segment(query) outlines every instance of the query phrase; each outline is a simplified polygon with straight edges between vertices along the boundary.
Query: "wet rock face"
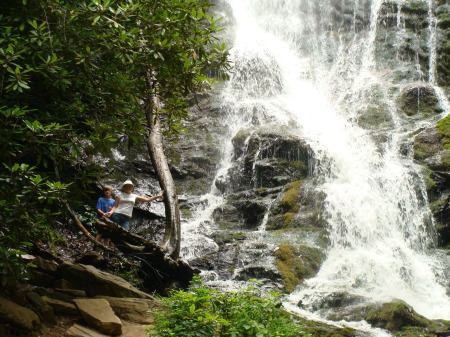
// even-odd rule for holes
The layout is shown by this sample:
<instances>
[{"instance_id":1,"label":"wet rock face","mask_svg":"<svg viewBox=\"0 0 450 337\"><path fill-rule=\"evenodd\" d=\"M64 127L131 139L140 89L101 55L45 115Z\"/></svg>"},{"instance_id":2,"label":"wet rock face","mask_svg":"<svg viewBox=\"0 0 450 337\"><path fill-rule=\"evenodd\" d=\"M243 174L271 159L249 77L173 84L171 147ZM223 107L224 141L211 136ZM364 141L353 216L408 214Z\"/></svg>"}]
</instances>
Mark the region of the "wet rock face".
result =
<instances>
[{"instance_id":1,"label":"wet rock face","mask_svg":"<svg viewBox=\"0 0 450 337\"><path fill-rule=\"evenodd\" d=\"M310 155L310 150L307 144L301 139L293 136L275 132L263 131L251 133L247 131L242 131L235 136L232 141L234 149L236 164L229 172L227 177L223 177L216 186L223 192L236 191L263 187L270 188L284 185L292 181L306 177L308 173L308 166Z\"/></svg>"},{"instance_id":2,"label":"wet rock face","mask_svg":"<svg viewBox=\"0 0 450 337\"><path fill-rule=\"evenodd\" d=\"M437 48L437 80L439 85L448 88L450 85L450 17L450 3L447 1L439 1L439 5L436 10L437 22L437 26L439 30L439 33L437 37L438 41Z\"/></svg>"},{"instance_id":3,"label":"wet rock face","mask_svg":"<svg viewBox=\"0 0 450 337\"><path fill-rule=\"evenodd\" d=\"M446 247L450 242L450 210L449 208L450 196L450 117L449 115L438 122L435 127L430 127L425 129L414 138L414 158L420 163L424 165L431 171L428 179L431 180L430 188L428 192L434 217L436 222L436 228L439 235L439 244Z\"/></svg>"},{"instance_id":4,"label":"wet rock face","mask_svg":"<svg viewBox=\"0 0 450 337\"><path fill-rule=\"evenodd\" d=\"M216 103L212 93L203 97L199 97L197 102L190 109L192 112L183 124L186 131L167 140L166 147L166 152L171 172L177 186L178 194L187 195L201 195L208 192L212 184L216 171L221 160L221 151L223 139L228 130L226 125L223 125L221 111L216 107Z\"/></svg>"}]
</instances>

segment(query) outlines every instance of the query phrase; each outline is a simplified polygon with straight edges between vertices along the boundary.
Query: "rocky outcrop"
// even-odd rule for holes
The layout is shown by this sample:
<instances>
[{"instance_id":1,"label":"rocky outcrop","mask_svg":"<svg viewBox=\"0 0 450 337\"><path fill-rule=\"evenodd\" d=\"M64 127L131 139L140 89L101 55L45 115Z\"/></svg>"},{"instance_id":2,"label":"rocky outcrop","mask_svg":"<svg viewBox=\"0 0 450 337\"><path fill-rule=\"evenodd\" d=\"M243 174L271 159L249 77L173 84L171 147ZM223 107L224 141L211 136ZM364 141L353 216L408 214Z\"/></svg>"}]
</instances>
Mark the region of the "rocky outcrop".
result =
<instances>
[{"instance_id":1,"label":"rocky outcrop","mask_svg":"<svg viewBox=\"0 0 450 337\"><path fill-rule=\"evenodd\" d=\"M41 273L44 268L53 279L57 279L52 287L45 287L33 285L21 285L18 291L9 299L0 297L0 320L16 327L25 333L18 336L24 336L34 331L41 331L45 336L45 331L52 329L62 316L69 317L73 321L82 319L82 323L72 325L64 335L70 336L97 337L102 336L145 337L145 325L153 324L153 312L156 308L161 309L161 304L154 297L139 290L121 278L99 270L92 266L82 265L71 263L59 263L39 257L33 260L34 268L42 268ZM73 290L69 287L79 288Z\"/></svg>"}]
</instances>

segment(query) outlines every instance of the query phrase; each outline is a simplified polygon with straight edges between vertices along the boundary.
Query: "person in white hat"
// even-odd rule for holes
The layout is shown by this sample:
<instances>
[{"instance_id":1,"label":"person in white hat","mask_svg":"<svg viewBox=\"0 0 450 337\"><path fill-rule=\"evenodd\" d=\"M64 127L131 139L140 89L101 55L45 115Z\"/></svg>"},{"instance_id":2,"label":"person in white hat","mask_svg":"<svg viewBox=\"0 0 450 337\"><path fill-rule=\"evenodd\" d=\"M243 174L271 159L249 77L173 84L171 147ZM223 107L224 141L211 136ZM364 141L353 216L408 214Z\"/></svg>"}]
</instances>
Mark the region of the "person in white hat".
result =
<instances>
[{"instance_id":1,"label":"person in white hat","mask_svg":"<svg viewBox=\"0 0 450 337\"><path fill-rule=\"evenodd\" d=\"M124 229L129 230L130 220L132 216L133 208L136 202L150 202L158 198L163 198L164 194L163 190L161 194L154 196L148 197L144 197L133 194L134 185L131 180L127 179L122 185L121 192L116 195L115 202L114 206L109 213L110 219L124 228Z\"/></svg>"}]
</instances>

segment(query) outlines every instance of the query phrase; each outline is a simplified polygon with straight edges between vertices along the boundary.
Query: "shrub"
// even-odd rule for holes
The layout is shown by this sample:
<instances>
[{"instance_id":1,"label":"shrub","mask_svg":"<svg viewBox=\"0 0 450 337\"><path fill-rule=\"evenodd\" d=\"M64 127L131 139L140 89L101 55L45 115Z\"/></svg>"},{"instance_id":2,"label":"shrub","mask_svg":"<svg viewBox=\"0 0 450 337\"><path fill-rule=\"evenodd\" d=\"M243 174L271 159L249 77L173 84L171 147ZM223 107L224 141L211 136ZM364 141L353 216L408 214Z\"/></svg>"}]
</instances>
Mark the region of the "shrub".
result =
<instances>
[{"instance_id":1,"label":"shrub","mask_svg":"<svg viewBox=\"0 0 450 337\"><path fill-rule=\"evenodd\" d=\"M219 337L223 336L246 337L280 336L287 337L311 336L302 331L300 326L294 322L286 312L282 310L278 294L272 292L264 296L256 284L252 284L247 288L234 292L224 293L204 286L198 277L195 277L191 288L187 291L174 291L169 298L163 299L167 308L157 313L155 317L156 325L151 328L157 337L175 336L180 337L198 337L202 336Z\"/></svg>"}]
</instances>

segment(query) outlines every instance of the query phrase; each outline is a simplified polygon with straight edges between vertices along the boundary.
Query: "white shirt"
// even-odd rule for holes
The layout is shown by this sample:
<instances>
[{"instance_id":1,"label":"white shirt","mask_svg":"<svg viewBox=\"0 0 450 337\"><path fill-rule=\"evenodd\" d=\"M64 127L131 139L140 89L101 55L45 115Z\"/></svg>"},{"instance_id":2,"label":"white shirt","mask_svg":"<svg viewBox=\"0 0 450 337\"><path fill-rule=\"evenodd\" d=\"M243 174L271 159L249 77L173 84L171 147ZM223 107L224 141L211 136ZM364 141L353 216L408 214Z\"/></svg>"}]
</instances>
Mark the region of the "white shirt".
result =
<instances>
[{"instance_id":1,"label":"white shirt","mask_svg":"<svg viewBox=\"0 0 450 337\"><path fill-rule=\"evenodd\" d=\"M117 196L119 200L119 204L114 212L125 215L131 218L135 202L138 195L132 193L130 194L122 192L120 192Z\"/></svg>"}]
</instances>

